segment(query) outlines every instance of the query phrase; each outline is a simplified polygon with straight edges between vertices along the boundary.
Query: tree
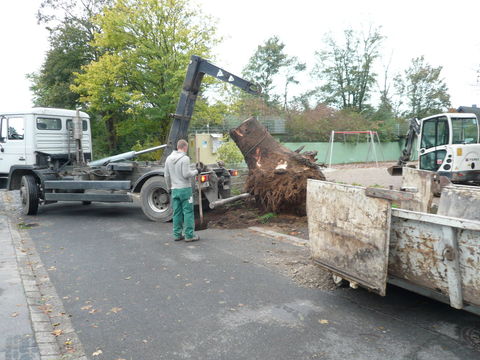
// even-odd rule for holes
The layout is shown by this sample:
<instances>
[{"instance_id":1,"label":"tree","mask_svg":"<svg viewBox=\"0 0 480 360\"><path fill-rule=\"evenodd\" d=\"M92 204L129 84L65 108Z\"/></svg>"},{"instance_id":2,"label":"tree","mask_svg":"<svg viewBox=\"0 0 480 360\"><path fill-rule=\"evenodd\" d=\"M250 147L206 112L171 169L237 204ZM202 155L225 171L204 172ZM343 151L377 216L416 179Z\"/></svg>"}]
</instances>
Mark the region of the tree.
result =
<instances>
[{"instance_id":1,"label":"tree","mask_svg":"<svg viewBox=\"0 0 480 360\"><path fill-rule=\"evenodd\" d=\"M256 51L249 61L243 72L243 75L262 87L262 92L267 100L271 100L273 96L272 91L274 87L273 83L275 75L279 74L280 70L288 64L288 57L284 52L285 43L284 45L277 36L273 36L265 41L264 45L259 45Z\"/></svg>"},{"instance_id":2,"label":"tree","mask_svg":"<svg viewBox=\"0 0 480 360\"><path fill-rule=\"evenodd\" d=\"M444 80L441 76L442 66L437 67L433 67L424 60L424 55L416 58L412 59L412 64L404 73L396 76L395 81L395 87L397 91L406 101L407 108L404 112L404 116L422 118L440 112L445 111L450 105L450 96L448 93L448 88Z\"/></svg>"},{"instance_id":3,"label":"tree","mask_svg":"<svg viewBox=\"0 0 480 360\"><path fill-rule=\"evenodd\" d=\"M296 77L297 74L306 70L306 64L299 61L298 57L291 57L286 60L284 67L285 83L284 87L283 102L283 106L284 110L287 110L288 100L288 91L291 84L297 85L299 82Z\"/></svg>"},{"instance_id":4,"label":"tree","mask_svg":"<svg viewBox=\"0 0 480 360\"><path fill-rule=\"evenodd\" d=\"M344 42L340 44L334 39L332 35L328 35L325 39L327 49L322 51L316 52L317 62L311 75L320 80L324 84L319 87L319 92L322 101L328 104L334 105L342 109L350 109L359 112L363 110L366 101L369 97L377 75L373 71L373 66L375 61L379 56L379 49L382 42L383 38L378 29L372 29L365 35L361 35L357 33L352 29L348 29L344 31Z\"/></svg>"},{"instance_id":5,"label":"tree","mask_svg":"<svg viewBox=\"0 0 480 360\"><path fill-rule=\"evenodd\" d=\"M79 2L74 0L43 0L37 15L38 22L44 24L49 31L50 48L39 72L26 75L32 82L31 89L34 95L33 103L37 106L68 108L75 108L78 104L78 94L69 90L74 78L73 73L80 71L81 67L98 57L96 50L88 44L93 40L94 33L99 30L92 21L92 17L99 13L103 7L109 4L112 0L84 0Z\"/></svg>"},{"instance_id":6,"label":"tree","mask_svg":"<svg viewBox=\"0 0 480 360\"><path fill-rule=\"evenodd\" d=\"M95 23L101 30L95 34L92 44L102 54L98 59L83 67L81 72L77 73L73 90L80 95L80 100L92 110L99 113L106 124L109 134L109 145L112 150L120 147L118 138L122 136L122 148L128 148L139 139L165 139L171 121L170 114L174 112L190 57L194 54L204 57L210 57L212 47L217 41L214 24L210 18L203 15L199 9L186 0L117 0L114 6L105 9L101 16L95 17Z\"/></svg>"}]
</instances>

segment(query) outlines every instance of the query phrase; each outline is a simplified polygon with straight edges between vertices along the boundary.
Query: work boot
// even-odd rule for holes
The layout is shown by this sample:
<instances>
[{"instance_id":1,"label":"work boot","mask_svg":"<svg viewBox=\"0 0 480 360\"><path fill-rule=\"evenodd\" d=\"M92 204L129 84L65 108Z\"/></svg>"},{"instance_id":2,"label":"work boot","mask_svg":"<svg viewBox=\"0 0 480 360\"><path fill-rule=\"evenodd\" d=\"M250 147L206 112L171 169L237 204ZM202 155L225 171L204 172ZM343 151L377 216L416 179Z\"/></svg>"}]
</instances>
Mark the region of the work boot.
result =
<instances>
[{"instance_id":1,"label":"work boot","mask_svg":"<svg viewBox=\"0 0 480 360\"><path fill-rule=\"evenodd\" d=\"M200 237L197 235L195 235L191 238L185 239L185 242L191 242L200 240Z\"/></svg>"},{"instance_id":2,"label":"work boot","mask_svg":"<svg viewBox=\"0 0 480 360\"><path fill-rule=\"evenodd\" d=\"M184 236L181 236L177 238L174 238L174 241L179 241L184 240Z\"/></svg>"}]
</instances>

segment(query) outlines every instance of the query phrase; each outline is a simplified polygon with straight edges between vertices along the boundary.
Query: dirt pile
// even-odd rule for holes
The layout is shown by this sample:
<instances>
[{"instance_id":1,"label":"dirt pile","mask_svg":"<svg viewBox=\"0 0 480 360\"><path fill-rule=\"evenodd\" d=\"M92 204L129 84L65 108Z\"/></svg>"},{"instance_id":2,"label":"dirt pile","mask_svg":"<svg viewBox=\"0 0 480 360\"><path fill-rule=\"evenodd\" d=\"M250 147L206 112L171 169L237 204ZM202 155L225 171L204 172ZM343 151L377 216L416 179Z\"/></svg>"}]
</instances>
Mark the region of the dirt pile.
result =
<instances>
[{"instance_id":1,"label":"dirt pile","mask_svg":"<svg viewBox=\"0 0 480 360\"><path fill-rule=\"evenodd\" d=\"M299 285L303 287L311 288L315 288L327 291L334 291L337 287L333 281L331 273L316 265L311 258L307 248L298 247L288 250L277 250L269 252L265 260L266 265L277 269L286 276L289 277Z\"/></svg>"}]
</instances>

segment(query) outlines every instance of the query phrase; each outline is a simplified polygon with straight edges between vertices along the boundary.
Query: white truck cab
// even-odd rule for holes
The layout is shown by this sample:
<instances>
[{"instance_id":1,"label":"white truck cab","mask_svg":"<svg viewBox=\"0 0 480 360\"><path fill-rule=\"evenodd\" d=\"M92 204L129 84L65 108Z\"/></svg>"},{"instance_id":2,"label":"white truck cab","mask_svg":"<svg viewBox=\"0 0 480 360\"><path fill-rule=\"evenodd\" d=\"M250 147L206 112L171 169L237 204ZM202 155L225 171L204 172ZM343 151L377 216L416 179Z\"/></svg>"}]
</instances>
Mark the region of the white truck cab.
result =
<instances>
[{"instance_id":1,"label":"white truck cab","mask_svg":"<svg viewBox=\"0 0 480 360\"><path fill-rule=\"evenodd\" d=\"M72 137L73 119L76 115L76 110L71 110L48 108L32 108L24 111L8 112L0 112L0 188L6 188L7 180L11 170L32 168L46 164L46 158L56 159L60 162L66 162L74 156L75 148L75 143ZM91 131L89 117L85 112L79 112L82 123L82 146L84 154L86 160L90 160L92 152Z\"/></svg>"}]
</instances>

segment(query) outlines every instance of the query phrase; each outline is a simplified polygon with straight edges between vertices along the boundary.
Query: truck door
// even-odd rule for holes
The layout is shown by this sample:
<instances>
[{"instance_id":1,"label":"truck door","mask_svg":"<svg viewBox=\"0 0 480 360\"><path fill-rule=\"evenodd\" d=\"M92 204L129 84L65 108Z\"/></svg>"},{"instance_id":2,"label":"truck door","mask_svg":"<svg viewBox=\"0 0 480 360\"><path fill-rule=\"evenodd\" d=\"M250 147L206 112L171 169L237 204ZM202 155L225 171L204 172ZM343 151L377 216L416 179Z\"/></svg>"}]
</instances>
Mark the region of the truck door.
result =
<instances>
[{"instance_id":1,"label":"truck door","mask_svg":"<svg viewBox=\"0 0 480 360\"><path fill-rule=\"evenodd\" d=\"M20 116L9 117L1 116L0 121L0 173L8 174L12 165L23 165L26 163L25 132L25 119Z\"/></svg>"},{"instance_id":2,"label":"truck door","mask_svg":"<svg viewBox=\"0 0 480 360\"><path fill-rule=\"evenodd\" d=\"M442 116L435 118L425 120L422 125L419 155L419 168L423 170L437 171L445 159L447 153L446 149L449 142L449 126L447 117Z\"/></svg>"}]
</instances>

